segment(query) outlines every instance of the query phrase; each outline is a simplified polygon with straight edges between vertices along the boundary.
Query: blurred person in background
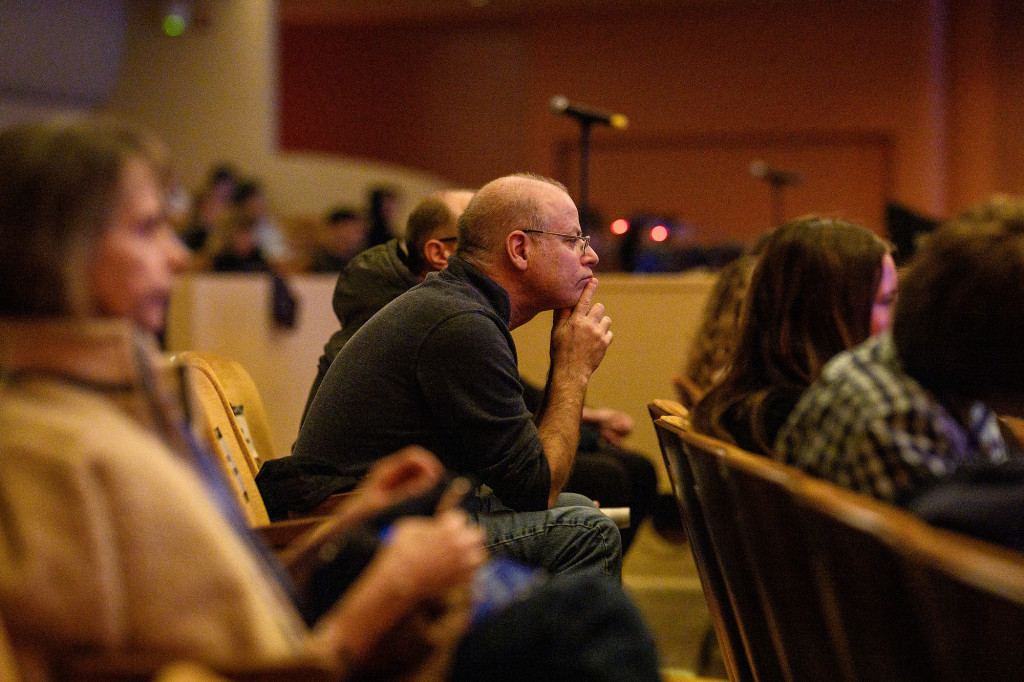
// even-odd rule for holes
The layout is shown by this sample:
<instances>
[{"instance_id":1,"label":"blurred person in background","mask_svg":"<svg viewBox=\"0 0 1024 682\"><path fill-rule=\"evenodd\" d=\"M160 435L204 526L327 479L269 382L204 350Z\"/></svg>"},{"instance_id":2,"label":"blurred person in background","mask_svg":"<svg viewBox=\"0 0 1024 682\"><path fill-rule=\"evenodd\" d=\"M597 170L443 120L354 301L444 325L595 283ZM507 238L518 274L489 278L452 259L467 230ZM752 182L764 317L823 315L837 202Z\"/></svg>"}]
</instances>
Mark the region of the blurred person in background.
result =
<instances>
[{"instance_id":1,"label":"blurred person in background","mask_svg":"<svg viewBox=\"0 0 1024 682\"><path fill-rule=\"evenodd\" d=\"M349 261L365 249L367 245L367 230L366 221L360 213L350 207L337 207L328 212L324 222L325 239L313 254L309 268L310 272L321 273L340 272Z\"/></svg>"}]
</instances>

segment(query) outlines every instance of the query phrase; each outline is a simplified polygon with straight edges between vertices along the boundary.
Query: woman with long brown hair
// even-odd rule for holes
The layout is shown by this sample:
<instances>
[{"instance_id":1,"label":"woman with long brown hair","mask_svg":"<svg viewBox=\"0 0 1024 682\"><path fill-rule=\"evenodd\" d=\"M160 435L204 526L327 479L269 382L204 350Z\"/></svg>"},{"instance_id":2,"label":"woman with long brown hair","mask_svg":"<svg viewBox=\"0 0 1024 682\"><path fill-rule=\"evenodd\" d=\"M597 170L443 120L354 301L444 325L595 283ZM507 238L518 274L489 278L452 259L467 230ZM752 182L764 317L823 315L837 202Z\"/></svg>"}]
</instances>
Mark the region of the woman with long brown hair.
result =
<instances>
[{"instance_id":1,"label":"woman with long brown hair","mask_svg":"<svg viewBox=\"0 0 1024 682\"><path fill-rule=\"evenodd\" d=\"M809 215L784 224L767 237L759 261L752 274L735 353L723 377L693 409L692 422L697 430L736 444L747 450L771 455L774 438L805 389L818 377L823 366L832 356L888 328L891 309L896 293L896 272L889 245L871 231L851 223Z\"/></svg>"}]
</instances>

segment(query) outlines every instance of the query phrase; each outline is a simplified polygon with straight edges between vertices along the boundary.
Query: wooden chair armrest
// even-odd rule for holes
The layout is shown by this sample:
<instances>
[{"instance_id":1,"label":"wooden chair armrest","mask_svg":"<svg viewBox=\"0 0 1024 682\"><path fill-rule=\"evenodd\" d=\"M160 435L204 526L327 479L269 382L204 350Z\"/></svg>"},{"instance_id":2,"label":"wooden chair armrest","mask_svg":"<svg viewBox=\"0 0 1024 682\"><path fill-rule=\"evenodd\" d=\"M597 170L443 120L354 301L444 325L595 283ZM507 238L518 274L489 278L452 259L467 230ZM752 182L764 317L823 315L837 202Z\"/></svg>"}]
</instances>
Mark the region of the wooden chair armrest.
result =
<instances>
[{"instance_id":1,"label":"wooden chair armrest","mask_svg":"<svg viewBox=\"0 0 1024 682\"><path fill-rule=\"evenodd\" d=\"M271 523L263 526L257 526L253 529L259 534L267 545L275 550L280 550L285 548L301 535L325 522L330 517L320 516L309 516L301 518L285 520Z\"/></svg>"},{"instance_id":2,"label":"wooden chair armrest","mask_svg":"<svg viewBox=\"0 0 1024 682\"><path fill-rule=\"evenodd\" d=\"M622 529L629 528L631 523L631 513L629 507L599 507L600 511L613 520L617 528Z\"/></svg>"},{"instance_id":3,"label":"wooden chair armrest","mask_svg":"<svg viewBox=\"0 0 1024 682\"><path fill-rule=\"evenodd\" d=\"M312 510L308 512L301 512L289 511L288 514L289 519L301 519L310 517L327 516L333 513L348 500L354 496L354 491L350 492L337 493L330 496L323 502Z\"/></svg>"}]
</instances>

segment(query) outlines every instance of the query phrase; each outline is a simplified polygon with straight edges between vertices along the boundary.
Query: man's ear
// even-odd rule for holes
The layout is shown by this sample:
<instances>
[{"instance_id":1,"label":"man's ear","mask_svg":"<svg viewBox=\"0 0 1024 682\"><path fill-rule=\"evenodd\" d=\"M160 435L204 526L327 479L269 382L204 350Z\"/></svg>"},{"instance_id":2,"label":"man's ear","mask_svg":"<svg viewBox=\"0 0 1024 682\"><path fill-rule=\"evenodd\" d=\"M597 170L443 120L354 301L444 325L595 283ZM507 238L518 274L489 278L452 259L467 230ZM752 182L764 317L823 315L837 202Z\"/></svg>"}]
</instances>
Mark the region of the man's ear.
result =
<instances>
[{"instance_id":1,"label":"man's ear","mask_svg":"<svg viewBox=\"0 0 1024 682\"><path fill-rule=\"evenodd\" d=\"M450 252L444 243L436 239L429 239L424 245L424 255L425 261L433 271L441 270L447 267L447 263Z\"/></svg>"},{"instance_id":2,"label":"man's ear","mask_svg":"<svg viewBox=\"0 0 1024 682\"><path fill-rule=\"evenodd\" d=\"M528 267L529 253L529 241L525 233L519 230L514 230L507 235L506 240L506 246L507 254L514 268L524 272Z\"/></svg>"}]
</instances>

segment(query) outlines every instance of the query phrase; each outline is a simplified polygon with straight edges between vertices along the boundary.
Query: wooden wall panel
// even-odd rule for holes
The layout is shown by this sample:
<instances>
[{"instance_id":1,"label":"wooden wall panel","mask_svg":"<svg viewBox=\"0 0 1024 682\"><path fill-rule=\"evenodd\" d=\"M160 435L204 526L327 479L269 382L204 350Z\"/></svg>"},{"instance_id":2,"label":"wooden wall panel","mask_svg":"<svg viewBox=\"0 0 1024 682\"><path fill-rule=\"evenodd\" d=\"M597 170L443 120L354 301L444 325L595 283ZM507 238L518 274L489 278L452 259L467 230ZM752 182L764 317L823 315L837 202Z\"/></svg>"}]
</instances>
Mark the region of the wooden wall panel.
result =
<instances>
[{"instance_id":1,"label":"wooden wall panel","mask_svg":"<svg viewBox=\"0 0 1024 682\"><path fill-rule=\"evenodd\" d=\"M538 10L518 17L411 20L380 26L356 24L316 28L281 26L281 140L285 147L375 158L434 172L460 185L478 185L513 169L547 173L573 185L578 175L560 150L576 136L576 123L550 113L548 103L554 93L630 116L628 132L594 128L593 189L605 212L629 211L676 202L716 240L746 237L767 219L768 199L743 173L752 158L804 171L809 181L787 192L787 216L808 211L833 211L881 230L883 202L890 197L926 214L942 216L994 185L1012 191L1024 186L1019 114L1024 70L1020 69L1021 9L1009 0L983 0L988 11L974 14L972 0L861 0L762 2L739 0L732 2L667 2L641 8L631 2L568 14ZM685 141L682 145L644 146L651 139ZM977 38L993 40L992 46L978 45ZM750 137L754 142L721 144Z\"/></svg>"},{"instance_id":2,"label":"wooden wall panel","mask_svg":"<svg viewBox=\"0 0 1024 682\"><path fill-rule=\"evenodd\" d=\"M591 150L589 202L608 223L617 218L627 218L638 209L693 224L693 242L706 245L722 241L750 241L773 223L773 196L767 183L749 175L750 162L761 159L771 166L799 173L803 182L783 190L784 220L814 211L841 217L885 235L884 209L887 198L892 196L892 144L886 134L850 134L839 132L808 135L792 134L708 135L650 138L625 136L594 145ZM573 196L578 196L579 174L578 140L557 145L554 150L556 174L567 181Z\"/></svg>"}]
</instances>

